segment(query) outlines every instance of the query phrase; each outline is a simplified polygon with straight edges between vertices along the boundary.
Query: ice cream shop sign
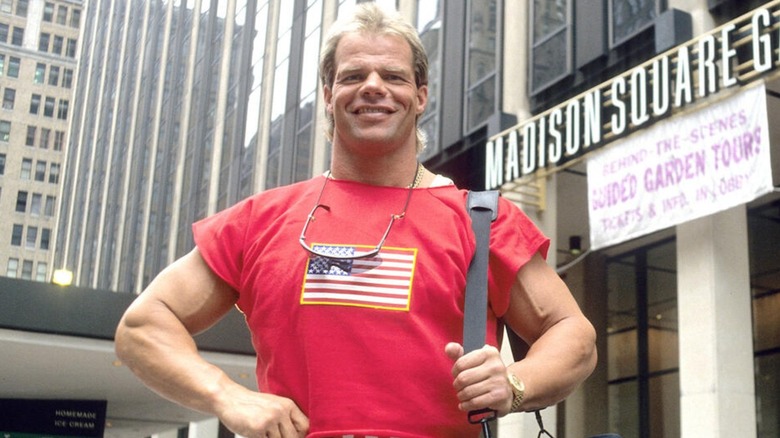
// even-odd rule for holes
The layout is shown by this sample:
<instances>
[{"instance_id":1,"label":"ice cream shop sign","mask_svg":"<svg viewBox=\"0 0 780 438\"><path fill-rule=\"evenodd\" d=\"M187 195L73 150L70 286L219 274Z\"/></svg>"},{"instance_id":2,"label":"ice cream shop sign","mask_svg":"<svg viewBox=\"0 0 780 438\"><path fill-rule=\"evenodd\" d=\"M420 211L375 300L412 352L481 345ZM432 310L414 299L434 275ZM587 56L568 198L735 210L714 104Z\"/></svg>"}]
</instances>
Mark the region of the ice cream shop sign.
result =
<instances>
[{"instance_id":1,"label":"ice cream shop sign","mask_svg":"<svg viewBox=\"0 0 780 438\"><path fill-rule=\"evenodd\" d=\"M586 92L512 128L490 139L486 146L486 189L498 188L505 183L543 171L551 171L565 166L567 162L590 153L634 131L645 128L676 111L712 97L715 93L723 93L764 77L780 65L780 17L780 1L773 1L750 13L669 51ZM694 172L697 165L694 157L690 165Z\"/></svg>"}]
</instances>

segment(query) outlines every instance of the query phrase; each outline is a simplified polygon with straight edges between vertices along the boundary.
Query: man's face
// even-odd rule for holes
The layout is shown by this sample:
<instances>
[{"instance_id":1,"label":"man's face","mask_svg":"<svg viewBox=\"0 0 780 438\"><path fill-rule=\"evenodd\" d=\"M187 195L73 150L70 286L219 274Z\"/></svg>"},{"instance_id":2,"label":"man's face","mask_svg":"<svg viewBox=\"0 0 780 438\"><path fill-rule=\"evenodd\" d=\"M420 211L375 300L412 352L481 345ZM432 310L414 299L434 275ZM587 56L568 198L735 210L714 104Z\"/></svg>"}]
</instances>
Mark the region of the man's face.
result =
<instances>
[{"instance_id":1,"label":"man's face","mask_svg":"<svg viewBox=\"0 0 780 438\"><path fill-rule=\"evenodd\" d=\"M324 86L324 97L328 113L333 117L334 125L333 139L334 147L346 147L356 153L367 154L377 154L405 146L416 149L416 119L424 111L427 100L427 86L416 86L411 49L403 38L392 35L372 35L349 33L341 38L335 53L335 76L333 86Z\"/></svg>"}]
</instances>

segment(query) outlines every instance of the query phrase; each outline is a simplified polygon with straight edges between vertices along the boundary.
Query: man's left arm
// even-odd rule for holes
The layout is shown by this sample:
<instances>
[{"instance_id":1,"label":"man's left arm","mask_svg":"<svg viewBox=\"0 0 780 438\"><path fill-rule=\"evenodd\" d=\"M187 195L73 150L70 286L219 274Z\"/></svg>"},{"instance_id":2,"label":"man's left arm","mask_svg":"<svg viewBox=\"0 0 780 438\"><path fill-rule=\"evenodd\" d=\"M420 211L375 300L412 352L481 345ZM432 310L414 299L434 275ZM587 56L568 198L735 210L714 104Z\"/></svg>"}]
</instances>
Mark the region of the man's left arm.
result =
<instances>
[{"instance_id":1,"label":"man's left arm","mask_svg":"<svg viewBox=\"0 0 780 438\"><path fill-rule=\"evenodd\" d=\"M509 307L504 319L508 326L529 344L530 348L525 358L506 367L502 361L498 350L490 345L463 356L463 350L460 345L453 343L447 345L446 352L455 362L452 372L462 411L469 411L486 408L493 408L501 415L509 414L513 399L513 392L506 373L512 373L523 381L525 390L520 410L529 411L543 408L560 402L591 374L596 364L595 329L583 314L564 282L537 252L519 271L512 287Z\"/></svg>"}]
</instances>

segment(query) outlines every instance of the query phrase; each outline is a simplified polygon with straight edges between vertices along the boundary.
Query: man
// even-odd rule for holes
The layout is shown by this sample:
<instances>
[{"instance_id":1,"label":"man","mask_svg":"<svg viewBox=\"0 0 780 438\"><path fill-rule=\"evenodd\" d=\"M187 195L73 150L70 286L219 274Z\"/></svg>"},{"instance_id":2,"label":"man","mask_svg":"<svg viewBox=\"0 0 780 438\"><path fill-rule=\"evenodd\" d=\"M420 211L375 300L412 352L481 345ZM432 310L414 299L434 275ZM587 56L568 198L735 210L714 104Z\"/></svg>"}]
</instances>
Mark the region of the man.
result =
<instances>
[{"instance_id":1,"label":"man","mask_svg":"<svg viewBox=\"0 0 780 438\"><path fill-rule=\"evenodd\" d=\"M331 171L311 180L263 192L193 226L197 248L162 272L137 299L120 322L116 337L118 356L150 387L171 400L218 417L232 432L249 437L330 437L339 436L420 437L476 437L480 427L468 424L466 412L489 408L500 414L541 408L560 401L591 373L596 360L594 331L558 275L542 260L550 243L520 210L502 198L492 232L487 346L464 356L461 344L466 271L475 247L463 191L423 168L416 159L422 143L416 124L427 103L427 58L413 26L369 3L358 8L352 20L336 24L323 48L320 71L333 148ZM235 304L245 313L256 351L259 393L245 389L199 356L191 335L210 327ZM532 346L525 359L505 367L496 348L499 317Z\"/></svg>"}]
</instances>

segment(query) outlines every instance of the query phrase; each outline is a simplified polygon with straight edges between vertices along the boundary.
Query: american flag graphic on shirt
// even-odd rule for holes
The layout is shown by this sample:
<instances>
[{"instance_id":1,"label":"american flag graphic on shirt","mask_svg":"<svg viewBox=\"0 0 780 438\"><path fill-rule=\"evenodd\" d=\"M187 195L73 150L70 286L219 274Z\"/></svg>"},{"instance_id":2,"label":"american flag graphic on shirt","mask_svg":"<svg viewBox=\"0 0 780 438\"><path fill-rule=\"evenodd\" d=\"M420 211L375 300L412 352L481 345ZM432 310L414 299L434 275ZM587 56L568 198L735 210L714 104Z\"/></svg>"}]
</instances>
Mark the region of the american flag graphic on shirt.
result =
<instances>
[{"instance_id":1,"label":"american flag graphic on shirt","mask_svg":"<svg viewBox=\"0 0 780 438\"><path fill-rule=\"evenodd\" d=\"M316 256L309 258L302 290L301 305L335 305L365 307L404 311L410 310L411 288L416 261L416 249L396 248L382 248L378 256L362 259L338 259ZM335 255L348 256L367 249L356 246L333 245L313 245L318 252Z\"/></svg>"}]
</instances>

